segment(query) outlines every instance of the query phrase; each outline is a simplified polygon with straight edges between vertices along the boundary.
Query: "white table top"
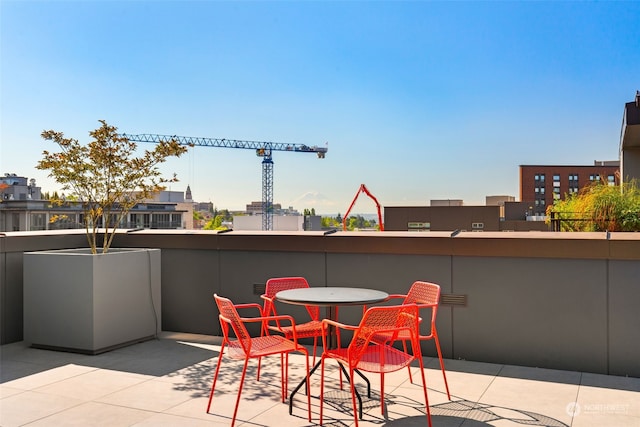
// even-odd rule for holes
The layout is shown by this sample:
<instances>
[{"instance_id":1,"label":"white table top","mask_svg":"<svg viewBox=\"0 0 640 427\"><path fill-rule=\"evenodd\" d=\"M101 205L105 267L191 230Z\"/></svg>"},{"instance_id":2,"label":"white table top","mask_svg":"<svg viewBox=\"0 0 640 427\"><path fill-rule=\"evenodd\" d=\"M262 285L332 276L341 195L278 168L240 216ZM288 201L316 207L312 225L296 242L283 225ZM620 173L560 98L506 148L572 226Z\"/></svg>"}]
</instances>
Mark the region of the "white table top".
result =
<instances>
[{"instance_id":1,"label":"white table top","mask_svg":"<svg viewBox=\"0 0 640 427\"><path fill-rule=\"evenodd\" d=\"M388 293L376 290L363 288L343 287L310 287L308 288L300 288L281 291L276 294L275 298L284 303L300 305L334 306L345 305L361 305L377 303L383 301L388 297Z\"/></svg>"}]
</instances>

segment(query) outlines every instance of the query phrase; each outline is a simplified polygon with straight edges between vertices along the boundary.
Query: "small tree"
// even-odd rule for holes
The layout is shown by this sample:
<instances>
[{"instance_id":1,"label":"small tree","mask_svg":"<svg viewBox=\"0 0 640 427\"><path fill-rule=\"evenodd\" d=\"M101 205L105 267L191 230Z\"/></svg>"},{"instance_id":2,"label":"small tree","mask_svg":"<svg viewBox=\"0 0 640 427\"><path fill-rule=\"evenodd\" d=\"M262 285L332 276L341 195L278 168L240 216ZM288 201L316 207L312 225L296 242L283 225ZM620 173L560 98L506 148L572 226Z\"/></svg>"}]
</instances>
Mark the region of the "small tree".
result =
<instances>
[{"instance_id":1,"label":"small tree","mask_svg":"<svg viewBox=\"0 0 640 427\"><path fill-rule=\"evenodd\" d=\"M164 189L163 184L177 181L175 174L169 179L162 178L157 166L173 156L178 157L187 151L187 147L181 145L175 140L161 142L151 151L146 150L141 157L135 157L137 144L118 134L116 127L108 125L105 120L100 120L101 126L88 133L94 139L86 145L81 145L77 140L64 137L63 133L51 130L43 131L41 135L44 140L56 142L62 152L43 151L43 159L38 162L35 168L49 171L49 176L53 178L81 204L83 212L83 222L91 252L97 254L97 240L101 224L103 229L102 253L106 253L110 248L118 226L136 204L148 198L153 194ZM65 203L63 198L58 197L51 200L58 205Z\"/></svg>"}]
</instances>

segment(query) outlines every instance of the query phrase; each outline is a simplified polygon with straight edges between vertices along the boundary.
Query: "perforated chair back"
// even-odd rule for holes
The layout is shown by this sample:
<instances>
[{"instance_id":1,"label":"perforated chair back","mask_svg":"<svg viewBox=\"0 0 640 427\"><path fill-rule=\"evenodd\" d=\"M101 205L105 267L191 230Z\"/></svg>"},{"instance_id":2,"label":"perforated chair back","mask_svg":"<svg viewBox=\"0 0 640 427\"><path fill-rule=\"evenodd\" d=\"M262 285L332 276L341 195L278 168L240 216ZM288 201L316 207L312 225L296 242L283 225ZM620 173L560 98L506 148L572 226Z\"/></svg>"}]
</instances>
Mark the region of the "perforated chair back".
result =
<instances>
[{"instance_id":1,"label":"perforated chair back","mask_svg":"<svg viewBox=\"0 0 640 427\"><path fill-rule=\"evenodd\" d=\"M234 334L244 353L247 355L251 354L251 345L252 341L249 333L241 319L233 303L227 298L216 295L213 295L219 310L220 324L221 324L225 340L228 342L230 341L229 330L230 325Z\"/></svg>"},{"instance_id":2,"label":"perforated chair back","mask_svg":"<svg viewBox=\"0 0 640 427\"><path fill-rule=\"evenodd\" d=\"M373 338L381 334L389 335L387 343L393 343L400 333L411 335L417 342L417 338L419 319L417 306L413 304L403 305L397 306L382 306L369 308L365 313L348 347L348 356L349 364L355 368L361 364L363 358L366 354L369 346L376 343ZM393 359L385 362L389 365L393 364ZM380 368L389 371L391 366Z\"/></svg>"},{"instance_id":3,"label":"perforated chair back","mask_svg":"<svg viewBox=\"0 0 640 427\"><path fill-rule=\"evenodd\" d=\"M309 288L309 285L307 281L304 277L280 277L276 278L271 278L267 280L265 290L265 295L270 298L273 299L278 292L285 290L303 288ZM320 317L320 311L318 306L305 306L306 309L312 320L319 321ZM274 304L267 302L265 305L265 315L277 314L276 309Z\"/></svg>"},{"instance_id":4,"label":"perforated chair back","mask_svg":"<svg viewBox=\"0 0 640 427\"><path fill-rule=\"evenodd\" d=\"M435 324L441 291L440 286L434 283L423 281L415 281L412 285L404 300L403 304L417 304L419 305L424 304L431 305L431 330L430 334L433 334L433 331Z\"/></svg>"}]
</instances>

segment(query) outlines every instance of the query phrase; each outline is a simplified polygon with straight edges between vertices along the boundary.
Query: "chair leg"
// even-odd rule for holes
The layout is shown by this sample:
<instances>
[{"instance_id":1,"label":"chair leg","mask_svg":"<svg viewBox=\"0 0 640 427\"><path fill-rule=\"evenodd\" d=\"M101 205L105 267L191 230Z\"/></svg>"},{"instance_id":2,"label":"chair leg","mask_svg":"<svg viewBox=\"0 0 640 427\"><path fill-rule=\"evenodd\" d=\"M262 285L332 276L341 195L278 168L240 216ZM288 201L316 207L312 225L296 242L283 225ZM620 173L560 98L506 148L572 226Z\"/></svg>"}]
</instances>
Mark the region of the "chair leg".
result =
<instances>
[{"instance_id":1,"label":"chair leg","mask_svg":"<svg viewBox=\"0 0 640 427\"><path fill-rule=\"evenodd\" d=\"M420 370L422 378L423 392L424 394L426 413L428 421L428 427L432 427L432 424L429 404L428 399L427 391L426 380L424 373L424 367L422 358L421 353L418 359L419 361Z\"/></svg>"},{"instance_id":2,"label":"chair leg","mask_svg":"<svg viewBox=\"0 0 640 427\"><path fill-rule=\"evenodd\" d=\"M411 383L413 384L412 374L410 365L407 366L410 382ZM403 349L405 353L409 352L407 350L406 340L404 340L402 341L403 345Z\"/></svg>"},{"instance_id":3,"label":"chair leg","mask_svg":"<svg viewBox=\"0 0 640 427\"><path fill-rule=\"evenodd\" d=\"M350 384L352 403L353 411L355 422L355 427L358 427L358 409L356 401L355 385L354 376L354 372L351 368L349 373L351 380L350 379Z\"/></svg>"},{"instance_id":4,"label":"chair leg","mask_svg":"<svg viewBox=\"0 0 640 427\"><path fill-rule=\"evenodd\" d=\"M308 413L308 420L310 423L312 419L311 416L311 400L310 383L310 379L309 372L310 374L309 357L308 352L305 353L306 369L306 393L307 397Z\"/></svg>"},{"instance_id":5,"label":"chair leg","mask_svg":"<svg viewBox=\"0 0 640 427\"><path fill-rule=\"evenodd\" d=\"M221 347L217 365L215 371L211 389L208 403L207 410L206 412L209 413L212 400L214 393L216 383L223 356L224 349L225 343L223 342Z\"/></svg>"},{"instance_id":6,"label":"chair leg","mask_svg":"<svg viewBox=\"0 0 640 427\"><path fill-rule=\"evenodd\" d=\"M321 355L321 373L320 394L320 404L319 423L321 427L323 423L323 415L324 393L324 387L325 373L324 375L325 369L325 357Z\"/></svg>"},{"instance_id":7,"label":"chair leg","mask_svg":"<svg viewBox=\"0 0 640 427\"><path fill-rule=\"evenodd\" d=\"M282 386L282 403L285 403L288 392L288 380L289 358L289 354L288 352L284 354L284 363L283 360L283 356L281 353L281 364ZM307 356L308 358L308 353Z\"/></svg>"},{"instance_id":8,"label":"chair leg","mask_svg":"<svg viewBox=\"0 0 640 427\"><path fill-rule=\"evenodd\" d=\"M434 332L434 337L440 365L443 376L444 381L448 399L449 400L451 401L451 398L448 385L442 354L438 337L437 332Z\"/></svg>"},{"instance_id":9,"label":"chair leg","mask_svg":"<svg viewBox=\"0 0 640 427\"><path fill-rule=\"evenodd\" d=\"M246 372L249 360L247 356L244 363L242 375L240 381L239 388L234 411L231 426L232 427L234 426L238 409L244 382L246 376Z\"/></svg>"},{"instance_id":10,"label":"chair leg","mask_svg":"<svg viewBox=\"0 0 640 427\"><path fill-rule=\"evenodd\" d=\"M261 357L258 358L257 375L257 381L260 381L261 363Z\"/></svg>"},{"instance_id":11,"label":"chair leg","mask_svg":"<svg viewBox=\"0 0 640 427\"><path fill-rule=\"evenodd\" d=\"M381 372L381 377L380 394L381 414L384 415L384 372Z\"/></svg>"},{"instance_id":12,"label":"chair leg","mask_svg":"<svg viewBox=\"0 0 640 427\"><path fill-rule=\"evenodd\" d=\"M317 347L317 343L318 337L316 336L314 337L313 350L313 363L312 363L315 367L316 359Z\"/></svg>"}]
</instances>

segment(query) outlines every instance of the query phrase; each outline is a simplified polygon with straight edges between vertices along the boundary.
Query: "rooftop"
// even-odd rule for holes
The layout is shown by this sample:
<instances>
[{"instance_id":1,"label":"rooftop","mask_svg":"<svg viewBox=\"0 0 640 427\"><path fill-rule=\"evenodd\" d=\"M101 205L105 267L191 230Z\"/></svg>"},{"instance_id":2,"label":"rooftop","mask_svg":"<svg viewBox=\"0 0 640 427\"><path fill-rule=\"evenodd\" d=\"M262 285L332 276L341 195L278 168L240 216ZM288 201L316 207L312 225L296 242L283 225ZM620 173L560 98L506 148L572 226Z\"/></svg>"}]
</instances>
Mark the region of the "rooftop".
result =
<instances>
[{"instance_id":1,"label":"rooftop","mask_svg":"<svg viewBox=\"0 0 640 427\"><path fill-rule=\"evenodd\" d=\"M21 342L0 346L0 425L5 427L66 425L93 426L228 426L233 412L241 364L225 358L210 415L205 412L209 390L219 350L220 338L212 336L164 332L158 339L93 356L33 349ZM426 373L433 424L437 427L523 426L640 426L640 378L624 377L448 359L446 365L452 401L447 400L437 359L425 358ZM299 395L294 401L293 415L288 415L288 406L279 400L279 357L264 359L260 383L255 381L255 360L251 361L242 395L236 425L253 426L300 426L317 425L319 416L319 400L312 399L312 423L307 422L305 402ZM388 415L384 417L380 414L377 375L368 375L372 383L372 399L367 399L364 392L365 414L361 426L425 426L426 422L421 403L421 383L410 384L406 370L385 376L385 393ZM331 381L325 385L326 396L324 426L352 426L353 422L348 395L337 387L337 369L331 364ZM294 355L291 362L289 390L301 379L302 356ZM319 374L312 375L312 395L317 396L319 389Z\"/></svg>"}]
</instances>

